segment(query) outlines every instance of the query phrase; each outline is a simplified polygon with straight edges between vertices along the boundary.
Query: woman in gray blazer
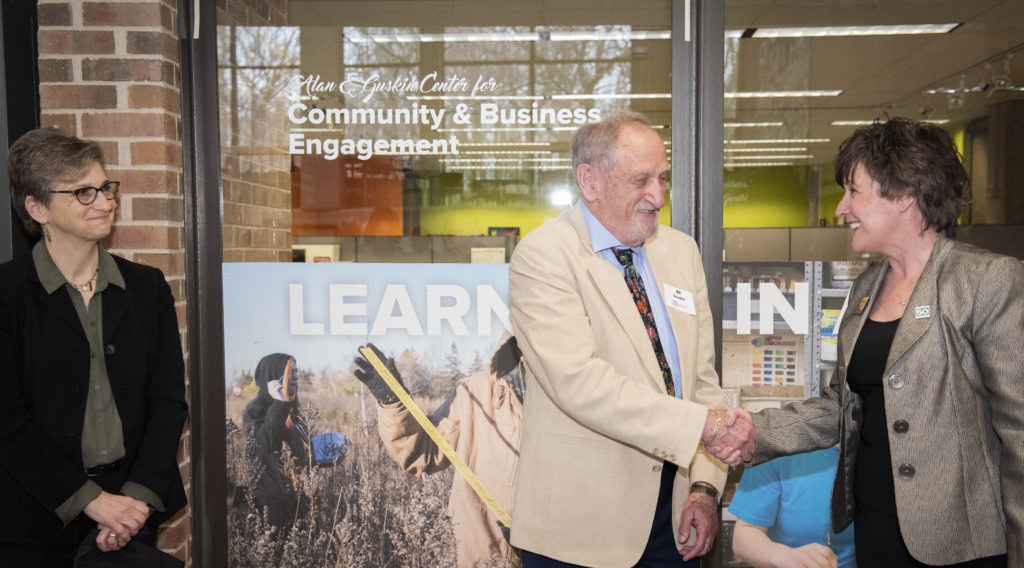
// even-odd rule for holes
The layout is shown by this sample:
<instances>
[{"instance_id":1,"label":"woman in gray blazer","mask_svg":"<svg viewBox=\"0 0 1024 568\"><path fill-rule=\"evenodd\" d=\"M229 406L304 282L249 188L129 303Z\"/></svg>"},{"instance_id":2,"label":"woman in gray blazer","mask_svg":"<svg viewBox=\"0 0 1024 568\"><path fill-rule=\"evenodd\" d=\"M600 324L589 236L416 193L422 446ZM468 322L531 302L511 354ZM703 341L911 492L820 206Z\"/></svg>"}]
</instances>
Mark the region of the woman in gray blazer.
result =
<instances>
[{"instance_id":1,"label":"woman in gray blazer","mask_svg":"<svg viewBox=\"0 0 1024 568\"><path fill-rule=\"evenodd\" d=\"M853 231L852 244L855 251L882 253L886 261L874 264L854 282L839 334L839 362L829 387L822 397L752 415L757 434L753 462L841 444L831 504L832 524L837 532L856 519L856 553L859 566L1024 566L1024 344L1024 267L1020 261L953 241L967 178L952 137L938 126L897 118L860 128L840 146L834 173L846 192L836 211Z\"/></svg>"}]
</instances>

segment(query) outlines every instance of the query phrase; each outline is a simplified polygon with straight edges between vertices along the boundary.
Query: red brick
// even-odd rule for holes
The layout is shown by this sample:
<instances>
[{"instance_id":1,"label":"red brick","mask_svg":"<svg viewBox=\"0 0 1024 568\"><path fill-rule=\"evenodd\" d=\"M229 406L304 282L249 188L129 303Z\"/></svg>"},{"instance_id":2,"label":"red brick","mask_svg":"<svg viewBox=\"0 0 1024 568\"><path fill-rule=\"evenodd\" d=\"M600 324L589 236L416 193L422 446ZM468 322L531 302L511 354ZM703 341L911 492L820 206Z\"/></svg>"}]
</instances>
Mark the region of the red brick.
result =
<instances>
[{"instance_id":1,"label":"red brick","mask_svg":"<svg viewBox=\"0 0 1024 568\"><path fill-rule=\"evenodd\" d=\"M227 202L251 202L251 185L242 182L226 178L222 180L223 192L223 199Z\"/></svg>"},{"instance_id":2,"label":"red brick","mask_svg":"<svg viewBox=\"0 0 1024 568\"><path fill-rule=\"evenodd\" d=\"M176 315L179 325L185 325L187 322L187 309L185 303L180 304L176 305ZM179 454L182 452L179 450Z\"/></svg>"},{"instance_id":3,"label":"red brick","mask_svg":"<svg viewBox=\"0 0 1024 568\"><path fill-rule=\"evenodd\" d=\"M163 134L165 138L177 142L181 142L181 128L179 119L176 116L168 114L163 114Z\"/></svg>"},{"instance_id":4,"label":"red brick","mask_svg":"<svg viewBox=\"0 0 1024 568\"><path fill-rule=\"evenodd\" d=\"M83 22L85 26L120 26L143 27L154 27L162 25L163 17L163 10L160 5L150 2L87 3L82 3Z\"/></svg>"},{"instance_id":5,"label":"red brick","mask_svg":"<svg viewBox=\"0 0 1024 568\"><path fill-rule=\"evenodd\" d=\"M164 115L159 113L87 113L82 116L82 130L85 137L162 137L166 135L164 124Z\"/></svg>"},{"instance_id":6,"label":"red brick","mask_svg":"<svg viewBox=\"0 0 1024 568\"><path fill-rule=\"evenodd\" d=\"M252 231L253 241L253 248L272 248L273 244L273 231L269 229L264 229L255 229Z\"/></svg>"},{"instance_id":7,"label":"red brick","mask_svg":"<svg viewBox=\"0 0 1024 568\"><path fill-rule=\"evenodd\" d=\"M135 225L126 224L114 226L112 238L113 248L135 251L149 249L177 249L183 246L181 227Z\"/></svg>"},{"instance_id":8,"label":"red brick","mask_svg":"<svg viewBox=\"0 0 1024 568\"><path fill-rule=\"evenodd\" d=\"M39 5L37 10L38 23L40 27L57 26L68 26L72 25L72 17L70 4L65 3L49 3Z\"/></svg>"},{"instance_id":9,"label":"red brick","mask_svg":"<svg viewBox=\"0 0 1024 568\"><path fill-rule=\"evenodd\" d=\"M272 248L281 249L290 249L291 245L290 226L288 230L277 230L271 231L271 240L270 244Z\"/></svg>"},{"instance_id":10,"label":"red brick","mask_svg":"<svg viewBox=\"0 0 1024 568\"><path fill-rule=\"evenodd\" d=\"M50 85L42 84L40 88L40 103L42 108L55 109L61 108L92 109L117 108L117 98L116 87L103 85Z\"/></svg>"},{"instance_id":11,"label":"red brick","mask_svg":"<svg viewBox=\"0 0 1024 568\"><path fill-rule=\"evenodd\" d=\"M182 167L182 162L181 147L176 144L164 142L133 142L130 144L131 152L131 163L134 165L165 165L178 168Z\"/></svg>"},{"instance_id":12,"label":"red brick","mask_svg":"<svg viewBox=\"0 0 1024 568\"><path fill-rule=\"evenodd\" d=\"M180 87L180 81L179 68L177 64L173 62L164 62L161 69L163 81L167 84L174 87Z\"/></svg>"},{"instance_id":13,"label":"red brick","mask_svg":"<svg viewBox=\"0 0 1024 568\"><path fill-rule=\"evenodd\" d=\"M106 31L55 30L40 29L37 35L39 43L39 54L73 54L77 55L96 54L114 54L115 48L113 32Z\"/></svg>"},{"instance_id":14,"label":"red brick","mask_svg":"<svg viewBox=\"0 0 1024 568\"><path fill-rule=\"evenodd\" d=\"M158 108L178 114L181 112L180 99L180 91L163 85L141 84L137 85L130 85L128 89L130 108L143 109Z\"/></svg>"},{"instance_id":15,"label":"red brick","mask_svg":"<svg viewBox=\"0 0 1024 568\"><path fill-rule=\"evenodd\" d=\"M176 37L178 37L177 26L177 16L176 11L167 6L161 6L161 10L160 15L161 19L161 23L164 29L168 30Z\"/></svg>"},{"instance_id":16,"label":"red brick","mask_svg":"<svg viewBox=\"0 0 1024 568\"><path fill-rule=\"evenodd\" d=\"M70 59L53 59L39 58L38 63L39 79L41 83L69 82L73 80L72 64Z\"/></svg>"},{"instance_id":17,"label":"red brick","mask_svg":"<svg viewBox=\"0 0 1024 568\"><path fill-rule=\"evenodd\" d=\"M222 152L221 163L222 177L227 178L232 178L237 179L239 171L239 159L237 155L231 154L228 152ZM221 140L227 140L223 136Z\"/></svg>"},{"instance_id":18,"label":"red brick","mask_svg":"<svg viewBox=\"0 0 1024 568\"><path fill-rule=\"evenodd\" d=\"M107 166L115 165L115 166L121 163L119 147L116 141L96 141L100 146L103 151L104 158Z\"/></svg>"},{"instance_id":19,"label":"red brick","mask_svg":"<svg viewBox=\"0 0 1024 568\"><path fill-rule=\"evenodd\" d=\"M75 114L44 112L41 113L40 122L42 127L53 127L59 129L62 133L70 135L78 136L76 118Z\"/></svg>"},{"instance_id":20,"label":"red brick","mask_svg":"<svg viewBox=\"0 0 1024 568\"><path fill-rule=\"evenodd\" d=\"M222 220L225 225L243 225L245 216L245 208L235 203L225 202L223 205Z\"/></svg>"},{"instance_id":21,"label":"red brick","mask_svg":"<svg viewBox=\"0 0 1024 568\"><path fill-rule=\"evenodd\" d=\"M157 547L166 550L176 551L185 543L189 536L191 528L188 513L188 508L181 511L170 520L162 525L157 538Z\"/></svg>"},{"instance_id":22,"label":"red brick","mask_svg":"<svg viewBox=\"0 0 1024 568\"><path fill-rule=\"evenodd\" d=\"M162 61L153 59L121 59L109 58L107 59L83 59L82 64L82 78L86 81L124 81L141 82L164 81L164 65Z\"/></svg>"},{"instance_id":23,"label":"red brick","mask_svg":"<svg viewBox=\"0 0 1024 568\"><path fill-rule=\"evenodd\" d=\"M248 206L250 207L243 207L243 217L242 224L246 226L255 227L259 227L264 226L264 208Z\"/></svg>"},{"instance_id":24,"label":"red brick","mask_svg":"<svg viewBox=\"0 0 1024 568\"><path fill-rule=\"evenodd\" d=\"M127 33L127 54L160 55L173 62L178 60L179 47L176 39L165 32L136 31L131 31Z\"/></svg>"},{"instance_id":25,"label":"red brick","mask_svg":"<svg viewBox=\"0 0 1024 568\"><path fill-rule=\"evenodd\" d=\"M271 249L249 249L242 252L243 253L244 262L279 262L284 261L279 253Z\"/></svg>"},{"instance_id":26,"label":"red brick","mask_svg":"<svg viewBox=\"0 0 1024 568\"><path fill-rule=\"evenodd\" d=\"M235 245L239 247L250 248L253 246L253 241L252 230L248 228L234 228L235 238Z\"/></svg>"},{"instance_id":27,"label":"red brick","mask_svg":"<svg viewBox=\"0 0 1024 568\"><path fill-rule=\"evenodd\" d=\"M134 197L132 201L132 214L134 220L184 221L183 200L179 198L156 197Z\"/></svg>"},{"instance_id":28,"label":"red brick","mask_svg":"<svg viewBox=\"0 0 1024 568\"><path fill-rule=\"evenodd\" d=\"M223 252L222 262L228 263L229 262L244 262L245 258L244 249L225 249Z\"/></svg>"},{"instance_id":29,"label":"red brick","mask_svg":"<svg viewBox=\"0 0 1024 568\"><path fill-rule=\"evenodd\" d=\"M182 274L184 271L183 253L179 252L169 253L139 252L135 254L135 262L160 269L166 276L172 276Z\"/></svg>"},{"instance_id":30,"label":"red brick","mask_svg":"<svg viewBox=\"0 0 1024 568\"><path fill-rule=\"evenodd\" d=\"M125 169L108 168L108 176L121 181L121 192L135 194L158 193L164 193L179 195L178 175L174 172L163 170L142 170L133 168Z\"/></svg>"},{"instance_id":31,"label":"red brick","mask_svg":"<svg viewBox=\"0 0 1024 568\"><path fill-rule=\"evenodd\" d=\"M185 283L184 279L171 279L167 281L171 289L172 295L176 298L185 298Z\"/></svg>"}]
</instances>

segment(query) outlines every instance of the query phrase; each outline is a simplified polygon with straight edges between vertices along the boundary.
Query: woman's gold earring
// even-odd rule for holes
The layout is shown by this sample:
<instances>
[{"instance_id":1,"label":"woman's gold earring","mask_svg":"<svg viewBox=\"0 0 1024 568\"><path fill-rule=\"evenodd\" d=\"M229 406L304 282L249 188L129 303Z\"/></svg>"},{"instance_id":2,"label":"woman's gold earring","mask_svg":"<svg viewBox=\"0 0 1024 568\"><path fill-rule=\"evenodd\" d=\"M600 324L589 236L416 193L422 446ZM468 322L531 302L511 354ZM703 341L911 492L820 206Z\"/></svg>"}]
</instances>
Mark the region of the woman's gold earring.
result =
<instances>
[{"instance_id":1,"label":"woman's gold earring","mask_svg":"<svg viewBox=\"0 0 1024 568\"><path fill-rule=\"evenodd\" d=\"M46 224L42 224L41 226L44 237L47 242L52 242L52 236Z\"/></svg>"}]
</instances>

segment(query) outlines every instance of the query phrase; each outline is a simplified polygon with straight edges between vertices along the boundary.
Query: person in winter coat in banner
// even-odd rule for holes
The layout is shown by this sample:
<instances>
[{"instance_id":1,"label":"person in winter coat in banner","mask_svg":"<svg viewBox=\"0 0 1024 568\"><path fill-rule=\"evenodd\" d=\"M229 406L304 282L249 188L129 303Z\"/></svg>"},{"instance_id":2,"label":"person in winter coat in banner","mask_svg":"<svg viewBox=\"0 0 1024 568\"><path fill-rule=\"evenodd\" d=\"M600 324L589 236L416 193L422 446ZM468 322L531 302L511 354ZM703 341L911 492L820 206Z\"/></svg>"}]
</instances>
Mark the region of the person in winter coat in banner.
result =
<instances>
[{"instance_id":1,"label":"person in winter coat in banner","mask_svg":"<svg viewBox=\"0 0 1024 568\"><path fill-rule=\"evenodd\" d=\"M243 415L243 431L247 440L247 454L255 469L254 498L257 508L264 513L270 525L280 530L294 523L299 509L297 470L308 465L309 453L309 430L298 409L298 373L295 359L287 354L275 353L263 357L256 367L255 380L260 392L247 406ZM281 453L285 444L291 450L290 463L282 463Z\"/></svg>"},{"instance_id":2,"label":"person in winter coat in banner","mask_svg":"<svg viewBox=\"0 0 1024 568\"><path fill-rule=\"evenodd\" d=\"M511 514L513 484L517 465L524 392L519 350L514 337L505 332L492 356L488 370L478 372L459 381L443 403L430 416L431 421L502 507ZM417 475L442 471L451 464L369 362L359 355L355 377L366 385L378 402L378 431L389 453L404 470ZM497 565L508 561L512 553L497 519L461 476L455 474L449 503L456 545L457 564L461 568ZM392 360L371 343L371 348L401 384L401 378Z\"/></svg>"}]
</instances>

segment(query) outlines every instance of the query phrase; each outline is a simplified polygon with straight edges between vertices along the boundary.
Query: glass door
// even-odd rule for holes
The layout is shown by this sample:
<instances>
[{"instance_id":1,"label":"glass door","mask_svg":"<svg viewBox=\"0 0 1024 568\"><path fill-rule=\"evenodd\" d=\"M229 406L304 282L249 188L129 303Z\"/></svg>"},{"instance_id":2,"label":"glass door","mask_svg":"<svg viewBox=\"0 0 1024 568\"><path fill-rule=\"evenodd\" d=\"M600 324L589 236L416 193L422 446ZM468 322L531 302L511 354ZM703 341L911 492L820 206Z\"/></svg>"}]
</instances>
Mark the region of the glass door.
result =
<instances>
[{"instance_id":1,"label":"glass door","mask_svg":"<svg viewBox=\"0 0 1024 568\"><path fill-rule=\"evenodd\" d=\"M653 0L596 6L588 2L469 2L291 1L286 4L236 0L219 5L216 14L217 92L222 190L224 373L222 384L226 424L228 565L237 566L286 565L347 566L453 566L471 556L489 566L508 566L504 537L493 529L499 511L480 509L473 522L448 501L481 485L507 508L514 473L509 466L473 480L458 468L407 452L385 433L395 426L379 409L378 400L391 400L389 392L373 392L357 379L359 348L372 342L394 365L413 404L427 414L447 407L477 376L486 375L508 329L507 260L520 237L573 205L577 198L570 171L569 140L578 126L624 110L645 113L670 151L680 111L672 95L692 100L696 81L673 76L690 36L690 1ZM268 408L280 397L291 404L268 452L246 444L247 433L269 426ZM277 352L294 358L294 380L281 368ZM291 388L265 388L279 374ZM669 225L677 208L664 207L661 222Z\"/></svg>"}]
</instances>

